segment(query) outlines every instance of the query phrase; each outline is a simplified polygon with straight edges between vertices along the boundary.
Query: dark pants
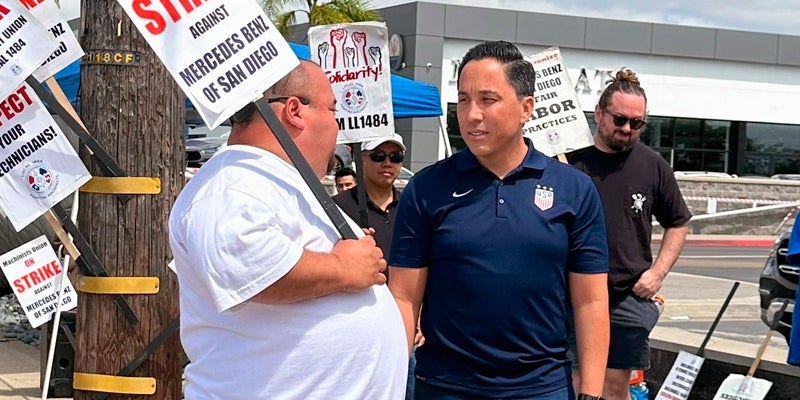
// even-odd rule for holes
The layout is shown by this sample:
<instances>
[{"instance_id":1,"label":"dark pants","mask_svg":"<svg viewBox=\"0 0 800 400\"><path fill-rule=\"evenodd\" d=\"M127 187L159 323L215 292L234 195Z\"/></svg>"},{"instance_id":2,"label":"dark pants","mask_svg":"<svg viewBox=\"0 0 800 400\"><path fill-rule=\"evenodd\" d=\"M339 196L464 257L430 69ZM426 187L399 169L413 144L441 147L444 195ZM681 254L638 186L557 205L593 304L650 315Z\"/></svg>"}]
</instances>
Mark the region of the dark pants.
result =
<instances>
[{"instance_id":1,"label":"dark pants","mask_svg":"<svg viewBox=\"0 0 800 400\"><path fill-rule=\"evenodd\" d=\"M494 400L497 398L474 395L467 393L455 391L454 390L433 385L417 379L415 385L415 400ZM518 400L575 400L575 395L571 384L568 387L542 395L533 397L518 397L512 398Z\"/></svg>"}]
</instances>

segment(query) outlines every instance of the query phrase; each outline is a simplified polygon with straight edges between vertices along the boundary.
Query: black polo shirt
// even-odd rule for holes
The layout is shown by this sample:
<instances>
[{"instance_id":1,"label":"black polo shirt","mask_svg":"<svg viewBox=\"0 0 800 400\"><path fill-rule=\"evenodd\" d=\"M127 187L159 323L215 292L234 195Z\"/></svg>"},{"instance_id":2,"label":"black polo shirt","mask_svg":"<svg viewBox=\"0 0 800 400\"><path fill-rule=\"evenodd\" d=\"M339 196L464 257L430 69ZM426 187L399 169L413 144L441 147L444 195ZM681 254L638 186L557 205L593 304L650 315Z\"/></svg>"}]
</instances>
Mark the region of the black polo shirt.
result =
<instances>
[{"instance_id":1,"label":"black polo shirt","mask_svg":"<svg viewBox=\"0 0 800 400\"><path fill-rule=\"evenodd\" d=\"M384 258L388 259L391 246L396 210L400 197L400 192L395 188L393 188L393 200L387 207L386 211L381 210L379 206L372 202L367 194L367 215L368 227L375 228L374 238L378 246L383 252ZM357 186L334 196L333 199L338 206L352 219L360 224L360 219L359 215L360 209L357 194Z\"/></svg>"}]
</instances>

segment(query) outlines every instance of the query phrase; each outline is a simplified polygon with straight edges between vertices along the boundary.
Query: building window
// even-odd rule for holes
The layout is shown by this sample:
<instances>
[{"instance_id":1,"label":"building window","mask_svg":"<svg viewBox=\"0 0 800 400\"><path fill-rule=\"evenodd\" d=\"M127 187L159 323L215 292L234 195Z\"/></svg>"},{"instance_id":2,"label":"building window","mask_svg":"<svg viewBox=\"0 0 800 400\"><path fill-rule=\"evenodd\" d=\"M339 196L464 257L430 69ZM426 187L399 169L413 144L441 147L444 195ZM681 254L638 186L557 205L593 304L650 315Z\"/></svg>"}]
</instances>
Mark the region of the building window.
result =
<instances>
[{"instance_id":1,"label":"building window","mask_svg":"<svg viewBox=\"0 0 800 400\"><path fill-rule=\"evenodd\" d=\"M749 122L746 127L747 146L746 151L750 152L771 153L797 153L800 149L800 126L796 125L789 125L758 123Z\"/></svg>"},{"instance_id":2,"label":"building window","mask_svg":"<svg viewBox=\"0 0 800 400\"><path fill-rule=\"evenodd\" d=\"M641 139L643 143L653 148L672 148L674 143L673 142L674 118L650 116L647 119L647 124L644 130L641 134Z\"/></svg>"},{"instance_id":3,"label":"building window","mask_svg":"<svg viewBox=\"0 0 800 400\"><path fill-rule=\"evenodd\" d=\"M800 126L795 125L772 124L748 122L746 126L746 145L745 162L742 174L768 175L779 174L795 174L800 173Z\"/></svg>"}]
</instances>

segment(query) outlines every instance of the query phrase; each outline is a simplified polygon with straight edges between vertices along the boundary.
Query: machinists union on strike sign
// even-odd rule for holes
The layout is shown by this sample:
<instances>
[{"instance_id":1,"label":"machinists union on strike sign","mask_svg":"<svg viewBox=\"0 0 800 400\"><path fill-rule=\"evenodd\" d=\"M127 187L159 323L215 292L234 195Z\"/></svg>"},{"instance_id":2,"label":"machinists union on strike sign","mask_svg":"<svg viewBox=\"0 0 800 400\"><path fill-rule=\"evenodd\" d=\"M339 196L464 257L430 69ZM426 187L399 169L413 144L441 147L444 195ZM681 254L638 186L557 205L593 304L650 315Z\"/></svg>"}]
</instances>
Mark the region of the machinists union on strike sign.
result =
<instances>
[{"instance_id":1,"label":"machinists union on strike sign","mask_svg":"<svg viewBox=\"0 0 800 400\"><path fill-rule=\"evenodd\" d=\"M196 1L163 0L159 1L137 0L118 0L118 1L198 111L208 126L212 128L217 126L240 108L260 96L263 92L300 63L288 44L257 4L251 0L224 1L220 0Z\"/></svg>"}]
</instances>

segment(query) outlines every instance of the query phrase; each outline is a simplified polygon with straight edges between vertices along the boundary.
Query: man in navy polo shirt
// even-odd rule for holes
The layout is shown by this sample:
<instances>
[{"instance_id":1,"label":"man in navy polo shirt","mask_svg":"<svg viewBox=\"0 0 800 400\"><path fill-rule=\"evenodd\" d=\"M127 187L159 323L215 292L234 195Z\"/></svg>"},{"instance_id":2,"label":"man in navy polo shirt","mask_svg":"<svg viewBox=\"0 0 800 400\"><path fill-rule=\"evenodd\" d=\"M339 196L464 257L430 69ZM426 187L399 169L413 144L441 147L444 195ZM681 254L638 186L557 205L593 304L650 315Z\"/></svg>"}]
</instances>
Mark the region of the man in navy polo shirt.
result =
<instances>
[{"instance_id":1,"label":"man in navy polo shirt","mask_svg":"<svg viewBox=\"0 0 800 400\"><path fill-rule=\"evenodd\" d=\"M533 111L534 70L515 46L507 42L486 42L469 50L459 66L457 115L461 134L468 148L419 172L405 189L398 209L389 264L392 268L390 288L402 313L410 348L413 343L416 325L421 310L420 328L427 341L417 349L416 400L508 398L550 400L574 400L571 384L571 367L566 355L570 304L574 310L578 345L584 374L578 399L600 399L608 347L609 328L607 287L608 251L602 205L592 181L586 175L535 150L529 140L523 138L522 127Z\"/></svg>"}]
</instances>

